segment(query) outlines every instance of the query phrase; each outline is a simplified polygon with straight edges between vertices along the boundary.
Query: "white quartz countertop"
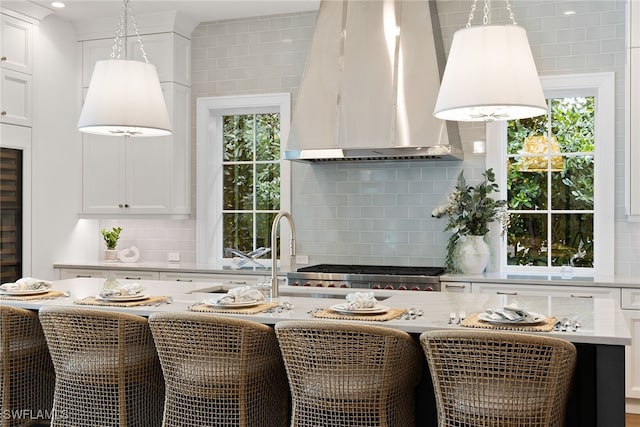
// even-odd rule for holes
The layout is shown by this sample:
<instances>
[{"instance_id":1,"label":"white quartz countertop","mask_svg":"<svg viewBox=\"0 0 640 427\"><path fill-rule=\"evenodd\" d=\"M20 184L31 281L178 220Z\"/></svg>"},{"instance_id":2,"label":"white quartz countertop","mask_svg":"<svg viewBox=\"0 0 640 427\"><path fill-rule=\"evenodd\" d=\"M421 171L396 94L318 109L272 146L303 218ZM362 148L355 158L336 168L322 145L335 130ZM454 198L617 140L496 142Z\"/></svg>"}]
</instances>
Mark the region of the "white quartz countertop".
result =
<instances>
[{"instance_id":1,"label":"white quartz countertop","mask_svg":"<svg viewBox=\"0 0 640 427\"><path fill-rule=\"evenodd\" d=\"M604 298L587 299L544 296L519 296L484 294L425 292L398 292L388 295L375 294L381 304L394 308L423 310L423 315L414 319L397 319L383 322L363 320L351 320L394 328L417 334L427 330L461 328L462 326L447 323L451 313L469 315L490 308L498 308L515 302L522 308L547 316L554 316L559 319L568 318L581 321L582 325L577 331L536 333L563 338L578 343L617 345L631 345L631 338L622 313L615 300ZM74 278L54 282L54 289L68 292L70 296L47 300L23 301L0 299L0 303L30 309L38 309L43 306L70 306L122 311L145 316L157 311L170 311L175 312L188 311L190 306L213 295L197 291L204 289L224 292L226 288L221 283L219 288L211 283L192 282L138 281L149 295L164 295L173 297L173 303L154 306L123 307L113 306L92 306L75 304L74 300L97 295L104 285L106 279L94 278ZM288 287L281 287L279 302L290 302L295 308L280 313L236 314L224 314L272 325L281 320L295 320L312 319L326 321L337 321L326 319L315 319L310 313L313 309L324 308L345 301L344 298L313 298L289 293Z\"/></svg>"}]
</instances>

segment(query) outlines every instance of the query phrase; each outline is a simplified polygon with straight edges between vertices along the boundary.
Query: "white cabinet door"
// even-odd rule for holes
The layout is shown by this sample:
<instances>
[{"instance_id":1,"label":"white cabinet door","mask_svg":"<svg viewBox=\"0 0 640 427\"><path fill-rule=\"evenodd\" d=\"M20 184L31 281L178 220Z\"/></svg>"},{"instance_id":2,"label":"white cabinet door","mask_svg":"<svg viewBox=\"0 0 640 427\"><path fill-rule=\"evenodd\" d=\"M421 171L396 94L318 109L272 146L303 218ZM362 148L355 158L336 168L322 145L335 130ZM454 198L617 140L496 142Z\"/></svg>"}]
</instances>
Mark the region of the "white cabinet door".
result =
<instances>
[{"instance_id":1,"label":"white cabinet door","mask_svg":"<svg viewBox=\"0 0 640 427\"><path fill-rule=\"evenodd\" d=\"M125 138L83 134L82 148L83 152L82 187L82 205L84 214L120 214L124 212L126 202L124 197L125 189Z\"/></svg>"},{"instance_id":2,"label":"white cabinet door","mask_svg":"<svg viewBox=\"0 0 640 427\"><path fill-rule=\"evenodd\" d=\"M477 293L489 293L505 295L530 295L532 296L541 295L580 298L613 298L620 306L621 298L621 290L617 288L591 287L563 286L535 285L501 284L487 283L472 283L472 292Z\"/></svg>"},{"instance_id":3,"label":"white cabinet door","mask_svg":"<svg viewBox=\"0 0 640 427\"><path fill-rule=\"evenodd\" d=\"M32 124L32 79L31 75L6 69L0 69L0 122L2 123L18 125L30 127Z\"/></svg>"},{"instance_id":4,"label":"white cabinet door","mask_svg":"<svg viewBox=\"0 0 640 427\"><path fill-rule=\"evenodd\" d=\"M640 47L634 47L629 50L629 62L627 103L628 131L627 152L628 150L628 187L627 194L628 200L627 213L632 216L640 216L640 168L635 166L640 164L640 75Z\"/></svg>"},{"instance_id":5,"label":"white cabinet door","mask_svg":"<svg viewBox=\"0 0 640 427\"><path fill-rule=\"evenodd\" d=\"M11 16L0 14L0 67L11 70L27 74L32 74L32 64L33 26L29 23Z\"/></svg>"},{"instance_id":6,"label":"white cabinet door","mask_svg":"<svg viewBox=\"0 0 640 427\"><path fill-rule=\"evenodd\" d=\"M640 343L640 311L636 310L622 310L631 335L632 345L625 348L625 356L626 398L640 398L640 346L636 343Z\"/></svg>"},{"instance_id":7,"label":"white cabinet door","mask_svg":"<svg viewBox=\"0 0 640 427\"><path fill-rule=\"evenodd\" d=\"M268 275L263 276L259 275L226 274L210 273L160 272L159 280L187 282L202 282L221 283L229 285L235 285L239 286L246 285L248 286L265 283L269 282L270 278Z\"/></svg>"},{"instance_id":8,"label":"white cabinet door","mask_svg":"<svg viewBox=\"0 0 640 427\"><path fill-rule=\"evenodd\" d=\"M471 293L471 283L459 282L441 282L441 292L445 292L466 293Z\"/></svg>"},{"instance_id":9,"label":"white cabinet door","mask_svg":"<svg viewBox=\"0 0 640 427\"><path fill-rule=\"evenodd\" d=\"M640 47L640 3L636 0L629 0L628 3L629 11L628 9L630 23L629 28L629 47Z\"/></svg>"},{"instance_id":10,"label":"white cabinet door","mask_svg":"<svg viewBox=\"0 0 640 427\"><path fill-rule=\"evenodd\" d=\"M159 273L155 271L129 270L116 270L94 269L89 268L85 269L68 268L60 269L60 279L83 278L114 278L122 280L158 280L159 276Z\"/></svg>"}]
</instances>

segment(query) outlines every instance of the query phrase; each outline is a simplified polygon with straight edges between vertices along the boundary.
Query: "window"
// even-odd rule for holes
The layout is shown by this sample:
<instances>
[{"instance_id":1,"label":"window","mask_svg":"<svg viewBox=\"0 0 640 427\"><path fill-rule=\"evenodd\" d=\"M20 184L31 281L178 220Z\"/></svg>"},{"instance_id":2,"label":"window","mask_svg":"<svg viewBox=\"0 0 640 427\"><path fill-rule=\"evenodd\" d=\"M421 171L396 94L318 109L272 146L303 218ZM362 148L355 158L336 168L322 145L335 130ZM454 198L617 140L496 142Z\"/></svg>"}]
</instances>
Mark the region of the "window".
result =
<instances>
[{"instance_id":1,"label":"window","mask_svg":"<svg viewBox=\"0 0 640 427\"><path fill-rule=\"evenodd\" d=\"M528 119L488 124L487 129L488 146L499 146L500 153L487 152L487 166L501 171L499 182L510 211L510 225L502 240L499 259L500 271L518 270L551 272L573 264L573 273L613 275L613 227L614 137L613 74L600 74L541 78L548 104L548 115ZM495 158L501 158L502 164L495 164ZM498 137L500 144L491 144Z\"/></svg>"},{"instance_id":2,"label":"window","mask_svg":"<svg viewBox=\"0 0 640 427\"><path fill-rule=\"evenodd\" d=\"M223 171L223 205L222 212L223 222L222 239L224 248L231 248L250 253L262 247L269 247L271 225L280 207L280 113L226 115L222 117L223 125L222 163ZM229 252L224 252L226 258L234 255Z\"/></svg>"},{"instance_id":3,"label":"window","mask_svg":"<svg viewBox=\"0 0 640 427\"><path fill-rule=\"evenodd\" d=\"M221 262L230 264L230 258L235 256L230 249L247 253L270 247L271 224L278 211L290 209L289 162L281 160L281 142L288 133L290 111L288 94L198 98L197 105L197 263L208 264ZM287 238L285 229L280 239ZM262 262L268 262L268 256Z\"/></svg>"}]
</instances>

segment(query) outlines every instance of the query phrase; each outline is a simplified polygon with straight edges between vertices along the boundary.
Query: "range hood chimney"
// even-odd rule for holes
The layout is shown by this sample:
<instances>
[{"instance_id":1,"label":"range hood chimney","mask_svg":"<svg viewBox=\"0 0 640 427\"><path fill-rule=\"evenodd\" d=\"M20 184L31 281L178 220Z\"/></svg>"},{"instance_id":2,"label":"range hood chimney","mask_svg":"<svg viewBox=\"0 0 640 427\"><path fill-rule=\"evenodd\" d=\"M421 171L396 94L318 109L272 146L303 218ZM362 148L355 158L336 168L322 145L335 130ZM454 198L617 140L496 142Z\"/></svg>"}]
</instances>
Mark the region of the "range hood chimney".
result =
<instances>
[{"instance_id":1,"label":"range hood chimney","mask_svg":"<svg viewBox=\"0 0 640 427\"><path fill-rule=\"evenodd\" d=\"M417 159L463 159L457 122L445 122L432 116L445 64L445 57L435 0L322 0L317 18L315 31L308 55L284 155L284 159L308 161L335 161Z\"/></svg>"}]
</instances>

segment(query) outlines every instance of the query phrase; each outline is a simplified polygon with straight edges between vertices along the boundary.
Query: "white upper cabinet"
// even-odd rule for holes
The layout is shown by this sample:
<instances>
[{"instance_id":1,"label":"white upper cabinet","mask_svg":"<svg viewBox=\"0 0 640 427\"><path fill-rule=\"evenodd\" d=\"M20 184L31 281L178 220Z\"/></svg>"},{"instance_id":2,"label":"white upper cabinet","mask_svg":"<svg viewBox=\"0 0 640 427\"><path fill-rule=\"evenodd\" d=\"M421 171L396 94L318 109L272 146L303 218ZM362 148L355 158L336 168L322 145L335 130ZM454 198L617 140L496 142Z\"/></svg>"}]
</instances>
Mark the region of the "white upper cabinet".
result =
<instances>
[{"instance_id":1,"label":"white upper cabinet","mask_svg":"<svg viewBox=\"0 0 640 427\"><path fill-rule=\"evenodd\" d=\"M149 62L156 67L160 82L174 82L190 87L191 75L191 57L190 40L175 33L163 33L142 36L143 45ZM95 62L111 58L114 43L113 39L100 39L83 42L83 87L88 88ZM129 36L127 46L128 53L127 58L136 60L144 61L137 37ZM121 57L125 54L121 52Z\"/></svg>"},{"instance_id":2,"label":"white upper cabinet","mask_svg":"<svg viewBox=\"0 0 640 427\"><path fill-rule=\"evenodd\" d=\"M173 32L141 36L149 61L155 65L159 75L173 130L172 135L160 137L137 137L129 138L83 134L83 166L82 215L185 215L190 213L190 156L191 136L190 40ZM111 58L113 39L82 41L82 87L88 88L95 62ZM136 37L129 37L127 58L138 60L144 60Z\"/></svg>"},{"instance_id":3,"label":"white upper cabinet","mask_svg":"<svg viewBox=\"0 0 640 427\"><path fill-rule=\"evenodd\" d=\"M0 67L19 72L28 74L32 74L33 24L4 14L0 14L0 42L1 46L0 51Z\"/></svg>"},{"instance_id":4,"label":"white upper cabinet","mask_svg":"<svg viewBox=\"0 0 640 427\"><path fill-rule=\"evenodd\" d=\"M163 91L173 126L173 135L158 137L138 137L130 138L83 134L83 192L82 213L89 215L119 215L188 214L190 210L189 128L187 120L190 107L190 89L174 83L162 83Z\"/></svg>"},{"instance_id":5,"label":"white upper cabinet","mask_svg":"<svg viewBox=\"0 0 640 427\"><path fill-rule=\"evenodd\" d=\"M0 123L32 127L32 75L33 24L5 14L0 14L0 42L1 46L0 57Z\"/></svg>"},{"instance_id":6,"label":"white upper cabinet","mask_svg":"<svg viewBox=\"0 0 640 427\"><path fill-rule=\"evenodd\" d=\"M626 174L626 208L629 219L640 221L640 169L637 165L640 165L640 39L640 1L630 0L627 3L627 59L626 82Z\"/></svg>"}]
</instances>

